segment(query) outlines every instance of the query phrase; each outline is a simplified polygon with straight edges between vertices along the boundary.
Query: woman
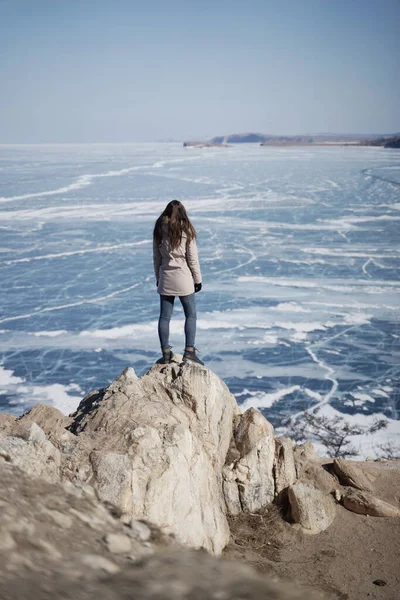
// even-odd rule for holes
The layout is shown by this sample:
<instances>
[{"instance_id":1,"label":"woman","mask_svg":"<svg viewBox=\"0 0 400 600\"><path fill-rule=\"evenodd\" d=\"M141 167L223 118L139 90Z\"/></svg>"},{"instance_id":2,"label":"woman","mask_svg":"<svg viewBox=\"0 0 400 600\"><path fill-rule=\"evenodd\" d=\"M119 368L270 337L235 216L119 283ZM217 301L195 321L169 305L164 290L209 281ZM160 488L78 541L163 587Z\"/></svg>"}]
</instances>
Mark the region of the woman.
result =
<instances>
[{"instance_id":1,"label":"woman","mask_svg":"<svg viewBox=\"0 0 400 600\"><path fill-rule=\"evenodd\" d=\"M185 315L185 348L183 360L190 360L202 365L204 364L196 355L195 343L196 327L196 307L195 294L202 289L202 280L196 244L196 232L188 217L185 209L181 202L173 200L167 206L156 222L153 234L153 254L154 268L157 285L157 290L160 295L160 314L158 326L158 331L163 357L157 362L164 364L171 362L173 355L169 341L169 329L175 298L179 296Z\"/></svg>"}]
</instances>

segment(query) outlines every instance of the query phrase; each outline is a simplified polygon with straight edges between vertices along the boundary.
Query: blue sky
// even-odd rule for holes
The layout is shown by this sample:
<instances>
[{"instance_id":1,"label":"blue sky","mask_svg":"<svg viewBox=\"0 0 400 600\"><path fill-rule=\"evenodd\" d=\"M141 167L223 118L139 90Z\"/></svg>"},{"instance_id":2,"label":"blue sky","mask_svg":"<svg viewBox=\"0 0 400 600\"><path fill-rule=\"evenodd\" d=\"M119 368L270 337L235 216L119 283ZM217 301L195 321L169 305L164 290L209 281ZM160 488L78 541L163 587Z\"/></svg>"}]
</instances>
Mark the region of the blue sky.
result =
<instances>
[{"instance_id":1,"label":"blue sky","mask_svg":"<svg viewBox=\"0 0 400 600\"><path fill-rule=\"evenodd\" d=\"M330 132L380 133L400 131L400 45L399 40L400 0L0 0L0 143L153 141L167 138L182 139L250 131L280 134Z\"/></svg>"}]
</instances>

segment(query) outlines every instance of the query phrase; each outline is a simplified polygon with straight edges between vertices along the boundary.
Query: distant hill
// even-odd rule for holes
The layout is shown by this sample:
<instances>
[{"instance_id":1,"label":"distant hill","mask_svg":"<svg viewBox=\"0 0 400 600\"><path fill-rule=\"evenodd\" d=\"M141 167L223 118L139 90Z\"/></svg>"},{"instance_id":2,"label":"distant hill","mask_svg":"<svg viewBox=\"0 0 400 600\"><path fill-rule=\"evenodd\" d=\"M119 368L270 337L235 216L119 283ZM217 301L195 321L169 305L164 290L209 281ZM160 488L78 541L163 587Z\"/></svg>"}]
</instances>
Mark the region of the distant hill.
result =
<instances>
[{"instance_id":1,"label":"distant hill","mask_svg":"<svg viewBox=\"0 0 400 600\"><path fill-rule=\"evenodd\" d=\"M264 134L254 133L244 133L242 134L232 134L225 136L218 136L211 139L211 142L219 144L224 143L259 143L264 141L266 136Z\"/></svg>"},{"instance_id":2,"label":"distant hill","mask_svg":"<svg viewBox=\"0 0 400 600\"><path fill-rule=\"evenodd\" d=\"M377 139L368 140L364 145L373 146L379 146L387 148L400 148L400 133L392 136L384 136Z\"/></svg>"},{"instance_id":3,"label":"distant hill","mask_svg":"<svg viewBox=\"0 0 400 600\"><path fill-rule=\"evenodd\" d=\"M228 143L259 143L264 145L277 144L304 144L313 143L317 144L324 143L354 143L358 142L363 143L385 138L390 137L380 134L333 134L329 133L296 135L277 135L257 133L235 133L230 135L212 137L211 142L217 144Z\"/></svg>"}]
</instances>

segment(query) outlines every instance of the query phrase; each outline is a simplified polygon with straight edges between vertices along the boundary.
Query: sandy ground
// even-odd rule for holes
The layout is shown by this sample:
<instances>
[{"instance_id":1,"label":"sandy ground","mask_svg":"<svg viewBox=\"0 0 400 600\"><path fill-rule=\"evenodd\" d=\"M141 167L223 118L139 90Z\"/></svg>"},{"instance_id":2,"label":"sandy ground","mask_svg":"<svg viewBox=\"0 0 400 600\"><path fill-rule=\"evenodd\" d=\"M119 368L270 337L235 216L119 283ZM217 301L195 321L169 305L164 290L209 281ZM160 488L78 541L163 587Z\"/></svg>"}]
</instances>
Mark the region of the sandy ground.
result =
<instances>
[{"instance_id":1,"label":"sandy ground","mask_svg":"<svg viewBox=\"0 0 400 600\"><path fill-rule=\"evenodd\" d=\"M262 572L273 573L285 578L291 578L325 591L328 597L346 600L365 600L369 599L400 600L400 519L378 518L354 514L338 505L336 520L327 530L317 535L307 535L297 531L281 519L278 509L273 506L261 515L246 515L231 519L232 539L223 557L245 561ZM400 506L400 461L354 463L375 476L374 495L396 506Z\"/></svg>"}]
</instances>

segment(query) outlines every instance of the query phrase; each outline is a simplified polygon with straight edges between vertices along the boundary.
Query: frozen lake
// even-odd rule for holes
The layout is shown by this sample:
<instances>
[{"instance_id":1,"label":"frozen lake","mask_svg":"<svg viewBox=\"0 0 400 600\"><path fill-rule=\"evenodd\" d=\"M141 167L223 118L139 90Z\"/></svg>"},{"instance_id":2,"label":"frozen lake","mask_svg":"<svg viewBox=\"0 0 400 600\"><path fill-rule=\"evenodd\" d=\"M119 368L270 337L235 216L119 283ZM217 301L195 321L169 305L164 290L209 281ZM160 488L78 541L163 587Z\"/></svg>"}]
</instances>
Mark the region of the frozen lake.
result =
<instances>
[{"instance_id":1,"label":"frozen lake","mask_svg":"<svg viewBox=\"0 0 400 600\"><path fill-rule=\"evenodd\" d=\"M376 415L383 415L390 423L383 435L397 441L400 434L399 372L400 368L399 285L400 255L400 151L377 148L328 147L297 147L275 148L244 144L230 148L185 149L179 144L118 144L102 145L0 146L0 410L20 414L37 401L53 404L65 412L72 411L86 392L106 385L129 364L142 375L159 356L157 331L158 301L152 267L152 227L168 201L177 198L184 203L197 230L204 286L198 298L198 346L207 365L224 379L241 404L259 407L272 422L319 404L327 414L341 413L360 423L367 423ZM174 351L183 350L183 314L178 304L172 326ZM371 453L378 440L363 440L363 451Z\"/></svg>"}]
</instances>

